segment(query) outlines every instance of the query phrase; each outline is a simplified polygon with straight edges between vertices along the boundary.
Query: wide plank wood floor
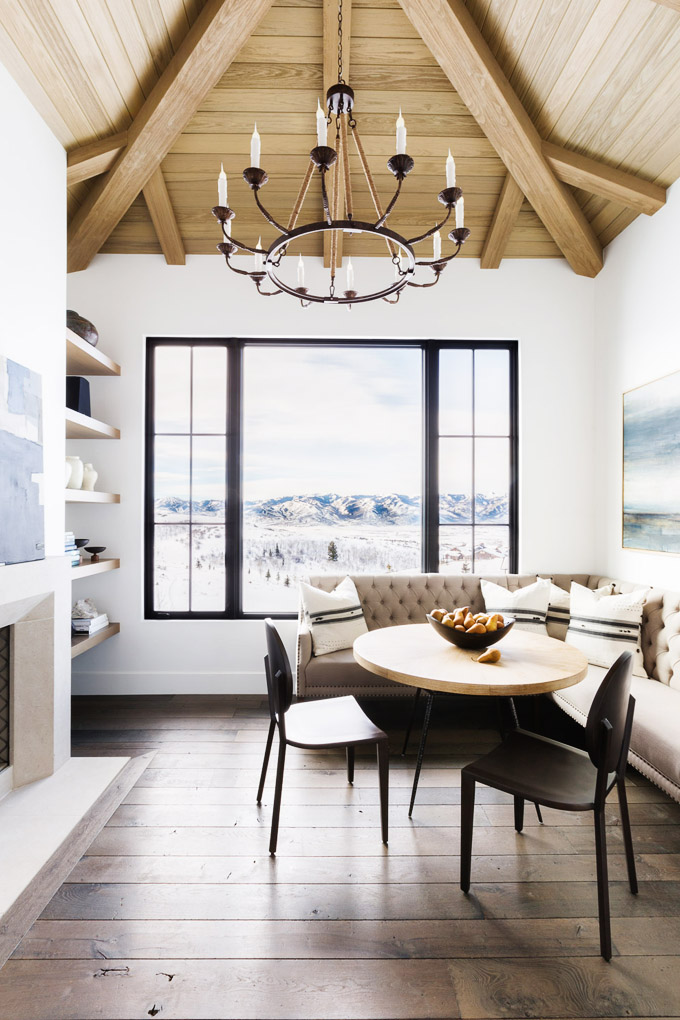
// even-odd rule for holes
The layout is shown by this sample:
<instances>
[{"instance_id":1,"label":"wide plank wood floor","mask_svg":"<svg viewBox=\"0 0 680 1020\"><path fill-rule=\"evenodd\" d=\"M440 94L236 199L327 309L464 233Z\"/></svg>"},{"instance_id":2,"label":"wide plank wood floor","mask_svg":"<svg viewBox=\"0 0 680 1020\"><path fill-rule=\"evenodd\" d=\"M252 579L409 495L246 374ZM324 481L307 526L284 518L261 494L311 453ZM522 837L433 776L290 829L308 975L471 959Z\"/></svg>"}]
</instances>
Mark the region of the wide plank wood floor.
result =
<instances>
[{"instance_id":1,"label":"wide plank wood floor","mask_svg":"<svg viewBox=\"0 0 680 1020\"><path fill-rule=\"evenodd\" d=\"M162 1020L424 1020L428 1018L511 1018L680 1017L680 807L631 770L628 780L640 892L636 898L628 890L616 801L608 811L614 957L609 965L599 957L594 847L590 816L544 810L544 825L527 809L525 833L515 834L511 798L490 789L478 788L471 894L458 890L460 767L498 742L494 713L484 700L438 699L413 819L407 815L418 733L406 758L398 754L410 705L405 701L368 705L369 713L391 733L390 840L387 848L380 841L377 776L374 755L358 755L354 786L347 785L343 753L289 750L277 858L267 855L273 783L273 763L261 808L254 801L268 721L266 704L260 697L162 697L74 699L74 754L150 755L150 764L0 972L0 1020L132 1020L157 1016Z\"/></svg>"}]
</instances>

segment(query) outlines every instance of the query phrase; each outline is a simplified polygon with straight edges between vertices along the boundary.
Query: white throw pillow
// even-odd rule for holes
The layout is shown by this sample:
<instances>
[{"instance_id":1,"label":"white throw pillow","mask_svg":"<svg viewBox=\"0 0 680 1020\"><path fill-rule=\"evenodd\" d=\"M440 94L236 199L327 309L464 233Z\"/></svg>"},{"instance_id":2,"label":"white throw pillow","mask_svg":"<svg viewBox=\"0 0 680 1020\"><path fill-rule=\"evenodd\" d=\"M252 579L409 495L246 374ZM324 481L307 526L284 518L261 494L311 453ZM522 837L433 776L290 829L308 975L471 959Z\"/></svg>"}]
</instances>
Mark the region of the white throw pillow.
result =
<instances>
[{"instance_id":1,"label":"white throw pillow","mask_svg":"<svg viewBox=\"0 0 680 1020\"><path fill-rule=\"evenodd\" d=\"M571 588L571 615L566 641L581 650L588 658L589 663L609 668L624 650L633 652L633 674L647 678L640 644L643 608L649 589L641 589L625 594L612 594L601 590L595 591L573 582Z\"/></svg>"},{"instance_id":2,"label":"white throw pillow","mask_svg":"<svg viewBox=\"0 0 680 1020\"><path fill-rule=\"evenodd\" d=\"M551 582L547 579L539 579L535 582L512 592L504 587L481 578L481 587L487 613L495 612L514 617L516 621L515 628L546 635L546 619L550 596Z\"/></svg>"},{"instance_id":3,"label":"white throw pillow","mask_svg":"<svg viewBox=\"0 0 680 1020\"><path fill-rule=\"evenodd\" d=\"M312 638L313 653L317 656L352 647L354 640L368 630L355 584L348 575L333 591L329 593L303 582L299 585L303 609Z\"/></svg>"},{"instance_id":4,"label":"white throw pillow","mask_svg":"<svg viewBox=\"0 0 680 1020\"><path fill-rule=\"evenodd\" d=\"M570 617L570 592L558 586L550 578L551 584L549 604L546 620L546 628L549 636L562 641L566 640ZM595 591L602 595L611 594L613 590L613 584L610 583Z\"/></svg>"}]
</instances>

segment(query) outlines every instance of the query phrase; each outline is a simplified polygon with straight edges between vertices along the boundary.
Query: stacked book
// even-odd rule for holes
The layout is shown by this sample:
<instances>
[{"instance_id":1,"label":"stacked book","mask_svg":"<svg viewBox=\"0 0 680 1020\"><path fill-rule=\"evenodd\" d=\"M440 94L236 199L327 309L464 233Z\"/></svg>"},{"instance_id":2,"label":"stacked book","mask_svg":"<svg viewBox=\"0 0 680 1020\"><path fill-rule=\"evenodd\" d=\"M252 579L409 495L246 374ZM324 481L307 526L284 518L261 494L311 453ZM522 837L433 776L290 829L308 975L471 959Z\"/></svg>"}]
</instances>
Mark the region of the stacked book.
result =
<instances>
[{"instance_id":1,"label":"stacked book","mask_svg":"<svg viewBox=\"0 0 680 1020\"><path fill-rule=\"evenodd\" d=\"M91 635L108 626L110 622L106 613L101 613L94 618L72 618L72 629L75 634L82 634Z\"/></svg>"},{"instance_id":2,"label":"stacked book","mask_svg":"<svg viewBox=\"0 0 680 1020\"><path fill-rule=\"evenodd\" d=\"M75 537L73 532L67 531L65 534L65 553L71 557L71 566L75 567L80 565L80 553L75 544Z\"/></svg>"}]
</instances>

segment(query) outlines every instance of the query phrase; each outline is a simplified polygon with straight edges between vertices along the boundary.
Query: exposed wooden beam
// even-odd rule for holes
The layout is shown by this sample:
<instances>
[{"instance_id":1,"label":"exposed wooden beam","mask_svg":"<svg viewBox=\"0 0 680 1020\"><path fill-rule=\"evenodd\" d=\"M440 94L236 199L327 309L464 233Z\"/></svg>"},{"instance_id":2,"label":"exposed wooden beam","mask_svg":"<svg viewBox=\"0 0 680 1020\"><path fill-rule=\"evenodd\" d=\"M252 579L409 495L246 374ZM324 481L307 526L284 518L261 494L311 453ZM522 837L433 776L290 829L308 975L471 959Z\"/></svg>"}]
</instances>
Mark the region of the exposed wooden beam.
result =
<instances>
[{"instance_id":1,"label":"exposed wooden beam","mask_svg":"<svg viewBox=\"0 0 680 1020\"><path fill-rule=\"evenodd\" d=\"M68 152L67 159L67 185L71 185L109 171L127 143L128 132L125 130L114 135L76 148Z\"/></svg>"},{"instance_id":2,"label":"exposed wooden beam","mask_svg":"<svg viewBox=\"0 0 680 1020\"><path fill-rule=\"evenodd\" d=\"M680 0L655 0L655 2L676 11L680 12Z\"/></svg>"},{"instance_id":3,"label":"exposed wooden beam","mask_svg":"<svg viewBox=\"0 0 680 1020\"><path fill-rule=\"evenodd\" d=\"M544 155L558 178L567 183L613 201L647 215L652 215L664 206L666 199L666 192L663 187L641 179L633 175L605 165L597 161L548 142L544 141L542 147Z\"/></svg>"},{"instance_id":4,"label":"exposed wooden beam","mask_svg":"<svg viewBox=\"0 0 680 1020\"><path fill-rule=\"evenodd\" d=\"M273 0L208 0L200 14L128 130L128 144L106 176L95 187L75 215L70 228L68 251L68 271L85 269L155 171L206 95L214 87L271 6Z\"/></svg>"},{"instance_id":5,"label":"exposed wooden beam","mask_svg":"<svg viewBox=\"0 0 680 1020\"><path fill-rule=\"evenodd\" d=\"M502 71L463 0L400 0L401 6L537 213L574 270L581 275L595 276L603 265L601 245L574 197L555 176L541 150L541 138Z\"/></svg>"},{"instance_id":6,"label":"exposed wooden beam","mask_svg":"<svg viewBox=\"0 0 680 1020\"><path fill-rule=\"evenodd\" d=\"M144 187L143 194L160 244L167 263L171 265L185 265L185 251L182 238L168 192L162 170L158 168Z\"/></svg>"},{"instance_id":7,"label":"exposed wooden beam","mask_svg":"<svg viewBox=\"0 0 680 1020\"><path fill-rule=\"evenodd\" d=\"M338 77L338 0L323 0L323 84L324 94L320 97L322 108L325 109L325 96L329 87L337 83ZM352 0L343 0L342 42L343 56L343 76L345 81L349 81L351 22ZM324 233L324 267L330 268L331 233ZM342 265L343 249L343 233L337 232L337 266ZM333 181L335 176L331 171L326 178L329 188L329 197L333 209ZM329 130L328 144L335 148L334 121ZM344 191L340 197L339 211L341 216L345 215ZM338 176L341 189L343 179L341 170ZM310 110L310 125L313 124Z\"/></svg>"},{"instance_id":8,"label":"exposed wooden beam","mask_svg":"<svg viewBox=\"0 0 680 1020\"><path fill-rule=\"evenodd\" d=\"M524 200L524 194L509 172L505 179L484 245L481 257L481 268L488 269L494 269L499 267L509 238Z\"/></svg>"}]
</instances>

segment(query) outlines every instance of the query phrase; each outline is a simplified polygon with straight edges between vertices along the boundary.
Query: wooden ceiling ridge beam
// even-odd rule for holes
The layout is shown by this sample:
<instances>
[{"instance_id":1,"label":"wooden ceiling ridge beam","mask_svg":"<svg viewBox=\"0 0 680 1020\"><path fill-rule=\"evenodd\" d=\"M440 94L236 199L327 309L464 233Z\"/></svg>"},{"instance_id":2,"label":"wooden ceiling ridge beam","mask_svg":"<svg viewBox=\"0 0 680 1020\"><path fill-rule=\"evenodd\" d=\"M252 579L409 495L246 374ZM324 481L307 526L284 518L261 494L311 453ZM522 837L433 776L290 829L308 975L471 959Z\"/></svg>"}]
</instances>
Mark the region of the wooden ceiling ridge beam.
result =
<instances>
[{"instance_id":1,"label":"wooden ceiling ridge beam","mask_svg":"<svg viewBox=\"0 0 680 1020\"><path fill-rule=\"evenodd\" d=\"M680 12L680 0L655 0L656 3L666 7L673 10Z\"/></svg>"},{"instance_id":2,"label":"wooden ceiling ridge beam","mask_svg":"<svg viewBox=\"0 0 680 1020\"><path fill-rule=\"evenodd\" d=\"M167 264L172 265L184 265L186 260L184 244L161 168L159 167L154 173L144 187L143 194L162 250Z\"/></svg>"},{"instance_id":3,"label":"wooden ceiling ridge beam","mask_svg":"<svg viewBox=\"0 0 680 1020\"><path fill-rule=\"evenodd\" d=\"M106 172L114 165L116 159L127 144L128 132L124 130L114 135L85 144L69 151L67 155L67 185L75 184Z\"/></svg>"},{"instance_id":4,"label":"wooden ceiling ridge beam","mask_svg":"<svg viewBox=\"0 0 680 1020\"><path fill-rule=\"evenodd\" d=\"M575 198L557 178L542 151L542 139L504 74L463 0L399 0L404 11L469 110L476 120L575 272L590 277L597 275L603 264L602 247Z\"/></svg>"},{"instance_id":5,"label":"wooden ceiling ridge beam","mask_svg":"<svg viewBox=\"0 0 680 1020\"><path fill-rule=\"evenodd\" d=\"M68 249L68 269L73 272L85 269L150 179L205 97L218 82L272 5L273 0L207 0L200 14L129 128L127 145L103 179L97 183L75 215L70 227Z\"/></svg>"},{"instance_id":6,"label":"wooden ceiling ridge beam","mask_svg":"<svg viewBox=\"0 0 680 1020\"><path fill-rule=\"evenodd\" d=\"M550 142L544 141L542 147L543 153L556 175L561 181L617 203L644 214L652 215L664 206L666 199L666 192L663 187L580 154L563 148Z\"/></svg>"},{"instance_id":7,"label":"wooden ceiling ridge beam","mask_svg":"<svg viewBox=\"0 0 680 1020\"><path fill-rule=\"evenodd\" d=\"M325 108L325 98L328 88L337 83L338 51L338 0L323 0L323 85L322 108ZM343 65L343 78L349 82L351 22L352 4L351 0L343 0L342 39ZM346 212L343 185L342 167L337 176L340 191L338 208L340 216L344 218ZM324 267L330 268L331 246L331 233L324 232ZM342 264L343 250L343 234L337 231L336 264L339 268ZM336 176L331 170L327 177L331 207L335 209L333 195ZM329 137L328 144L335 148L335 137ZM334 127L332 123L328 135ZM312 124L310 110L310 126Z\"/></svg>"}]
</instances>

